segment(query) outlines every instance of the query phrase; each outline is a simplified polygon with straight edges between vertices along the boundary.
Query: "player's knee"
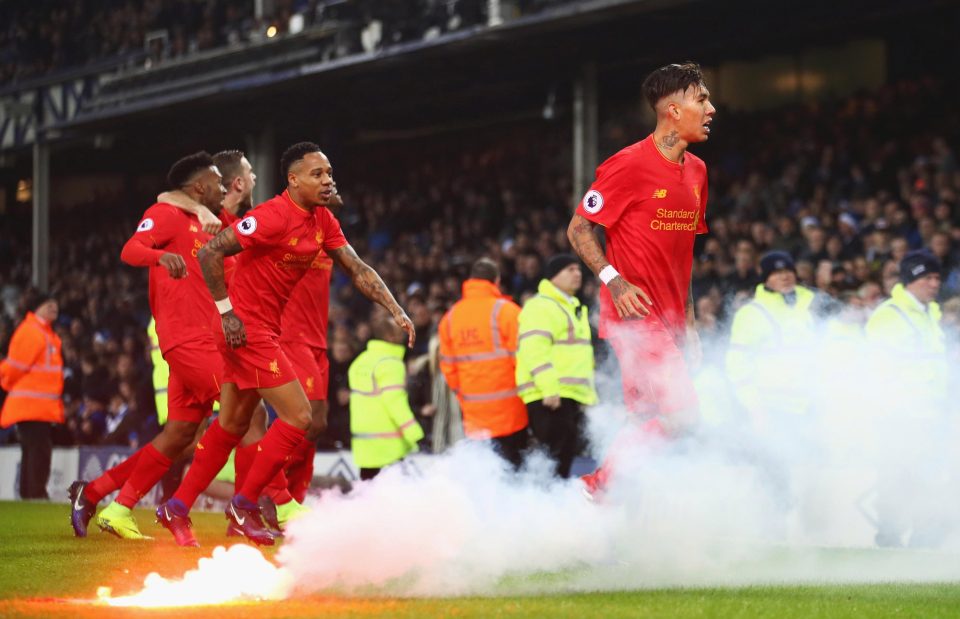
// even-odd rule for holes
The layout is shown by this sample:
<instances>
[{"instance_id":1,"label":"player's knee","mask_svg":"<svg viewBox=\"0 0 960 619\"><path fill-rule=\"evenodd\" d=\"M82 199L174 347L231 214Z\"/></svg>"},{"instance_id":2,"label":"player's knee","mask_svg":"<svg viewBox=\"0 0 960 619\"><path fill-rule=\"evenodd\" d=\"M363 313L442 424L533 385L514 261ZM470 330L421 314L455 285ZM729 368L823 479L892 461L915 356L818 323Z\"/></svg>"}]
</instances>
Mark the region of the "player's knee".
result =
<instances>
[{"instance_id":1,"label":"player's knee","mask_svg":"<svg viewBox=\"0 0 960 619\"><path fill-rule=\"evenodd\" d=\"M327 409L324 402L321 406L316 403L312 403L312 409L311 422L306 435L308 440L314 441L327 429Z\"/></svg>"},{"instance_id":2,"label":"player's knee","mask_svg":"<svg viewBox=\"0 0 960 619\"><path fill-rule=\"evenodd\" d=\"M164 433L167 440L165 441L168 446L170 451L179 453L189 447L196 437L197 425L188 423L169 422L164 429Z\"/></svg>"},{"instance_id":3,"label":"player's knee","mask_svg":"<svg viewBox=\"0 0 960 619\"><path fill-rule=\"evenodd\" d=\"M219 423L222 429L228 433L235 435L246 435L250 426L250 422L241 418L234 418L228 419L224 418L224 414L219 417Z\"/></svg>"}]
</instances>

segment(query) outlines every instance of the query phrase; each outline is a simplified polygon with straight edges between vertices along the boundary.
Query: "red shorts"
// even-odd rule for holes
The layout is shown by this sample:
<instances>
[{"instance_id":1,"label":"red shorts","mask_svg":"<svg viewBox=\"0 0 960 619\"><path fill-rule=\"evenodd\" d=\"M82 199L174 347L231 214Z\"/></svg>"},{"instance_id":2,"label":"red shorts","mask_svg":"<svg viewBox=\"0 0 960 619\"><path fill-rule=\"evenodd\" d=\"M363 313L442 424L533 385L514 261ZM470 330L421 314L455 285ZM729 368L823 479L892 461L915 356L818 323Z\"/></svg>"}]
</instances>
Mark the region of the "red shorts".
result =
<instances>
[{"instance_id":1,"label":"red shorts","mask_svg":"<svg viewBox=\"0 0 960 619\"><path fill-rule=\"evenodd\" d=\"M674 338L665 328L654 328L639 322L635 323L624 323L608 331L608 339L620 364L625 404L631 412L648 416L667 415L682 411L696 411L699 406L695 388L683 355Z\"/></svg>"},{"instance_id":2,"label":"red shorts","mask_svg":"<svg viewBox=\"0 0 960 619\"><path fill-rule=\"evenodd\" d=\"M307 396L310 401L323 401L327 400L329 376L329 362L326 348L317 348L304 343L291 341L282 341L281 346L288 359L291 363Z\"/></svg>"},{"instance_id":3,"label":"red shorts","mask_svg":"<svg viewBox=\"0 0 960 619\"><path fill-rule=\"evenodd\" d=\"M165 353L164 358L170 367L168 390L168 418L172 420L199 423L212 412L213 403L219 398L221 385L223 380L223 360L221 354L212 346L201 346L190 343L177 346Z\"/></svg>"},{"instance_id":4,"label":"red shorts","mask_svg":"<svg viewBox=\"0 0 960 619\"><path fill-rule=\"evenodd\" d=\"M221 331L218 343L223 359L223 383L235 383L240 390L276 387L297 380L297 376L290 362L280 346L278 338L268 334L252 332L248 328L246 344L236 349L228 347Z\"/></svg>"}]
</instances>

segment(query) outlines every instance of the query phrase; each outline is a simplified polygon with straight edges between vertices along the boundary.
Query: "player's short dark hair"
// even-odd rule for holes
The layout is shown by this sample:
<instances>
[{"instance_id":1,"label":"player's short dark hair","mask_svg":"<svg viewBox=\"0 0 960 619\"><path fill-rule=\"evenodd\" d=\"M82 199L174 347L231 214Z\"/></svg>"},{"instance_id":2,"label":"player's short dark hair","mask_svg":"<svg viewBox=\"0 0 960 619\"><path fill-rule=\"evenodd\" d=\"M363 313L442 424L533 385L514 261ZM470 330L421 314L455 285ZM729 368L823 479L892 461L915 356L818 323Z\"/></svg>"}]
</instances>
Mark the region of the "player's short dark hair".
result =
<instances>
[{"instance_id":1,"label":"player's short dark hair","mask_svg":"<svg viewBox=\"0 0 960 619\"><path fill-rule=\"evenodd\" d=\"M243 151L235 149L220 151L212 156L214 163L218 168L222 176L222 181L225 187L242 174L242 167L241 162L245 155Z\"/></svg>"},{"instance_id":2,"label":"player's short dark hair","mask_svg":"<svg viewBox=\"0 0 960 619\"><path fill-rule=\"evenodd\" d=\"M704 82L701 67L697 63L689 61L679 64L672 64L661 67L650 73L645 79L642 85L642 94L652 108L656 110L656 104L663 98L678 91L683 91L692 86L700 86Z\"/></svg>"},{"instance_id":3,"label":"player's short dark hair","mask_svg":"<svg viewBox=\"0 0 960 619\"><path fill-rule=\"evenodd\" d=\"M168 173L167 178L169 188L176 189L180 188L188 184L195 176L199 172L211 166L215 165L212 156L205 151L201 151L182 158L173 164Z\"/></svg>"},{"instance_id":4,"label":"player's short dark hair","mask_svg":"<svg viewBox=\"0 0 960 619\"><path fill-rule=\"evenodd\" d=\"M310 153L321 152L320 148L317 144L310 142L300 142L291 146L281 155L280 166L281 179L285 182L290 169L294 163L303 159L305 155Z\"/></svg>"},{"instance_id":5,"label":"player's short dark hair","mask_svg":"<svg viewBox=\"0 0 960 619\"><path fill-rule=\"evenodd\" d=\"M479 259L471 265L470 274L470 279L480 279L492 282L496 281L500 274L499 267L492 259L484 257Z\"/></svg>"}]
</instances>

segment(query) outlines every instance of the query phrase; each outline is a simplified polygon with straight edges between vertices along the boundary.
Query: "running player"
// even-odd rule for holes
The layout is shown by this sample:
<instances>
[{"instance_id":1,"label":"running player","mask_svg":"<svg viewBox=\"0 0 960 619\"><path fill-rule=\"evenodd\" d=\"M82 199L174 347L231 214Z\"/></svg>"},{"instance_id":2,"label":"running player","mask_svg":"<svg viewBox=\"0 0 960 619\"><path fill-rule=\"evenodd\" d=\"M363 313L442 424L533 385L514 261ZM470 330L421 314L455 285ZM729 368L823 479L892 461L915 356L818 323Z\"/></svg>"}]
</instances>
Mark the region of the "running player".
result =
<instances>
[{"instance_id":1,"label":"running player","mask_svg":"<svg viewBox=\"0 0 960 619\"><path fill-rule=\"evenodd\" d=\"M221 413L198 442L194 463L172 499L157 508L158 521L171 531L179 545L198 545L190 527L188 513L199 493L209 484L248 429L252 412L262 396L279 415L265 435L245 482L226 510L229 521L255 543L273 545L274 537L264 526L255 500L304 439L311 420L311 407L292 367L279 342L282 308L320 250L326 251L365 296L385 307L399 326L407 330L411 347L414 340L414 326L376 272L360 259L346 241L335 219L325 207L334 195L331 163L316 144L306 142L294 145L281 157L281 174L288 182L287 191L257 207L252 213L221 232L202 249L199 258L207 284L221 314L222 338L218 340L224 359L224 383L221 393ZM223 273L223 258L240 253L238 266L228 298Z\"/></svg>"},{"instance_id":2,"label":"running player","mask_svg":"<svg viewBox=\"0 0 960 619\"><path fill-rule=\"evenodd\" d=\"M97 517L97 524L103 530L128 539L144 539L130 510L167 471L172 463L194 440L200 423L209 415L220 390L223 362L217 351L211 322L217 314L203 280L196 254L212 236L203 231L198 218L170 204L158 203L146 210L134 234L124 246L120 257L126 264L149 268L149 303L154 317L161 351L170 368L168 395L169 418L158 436L123 462L90 483L76 481L70 488L72 507L71 522L76 536L84 537L97 503L106 495L120 487L120 494ZM169 188L182 192L214 213L219 214L225 192L219 171L208 153L200 152L176 161L168 175Z\"/></svg>"}]
</instances>

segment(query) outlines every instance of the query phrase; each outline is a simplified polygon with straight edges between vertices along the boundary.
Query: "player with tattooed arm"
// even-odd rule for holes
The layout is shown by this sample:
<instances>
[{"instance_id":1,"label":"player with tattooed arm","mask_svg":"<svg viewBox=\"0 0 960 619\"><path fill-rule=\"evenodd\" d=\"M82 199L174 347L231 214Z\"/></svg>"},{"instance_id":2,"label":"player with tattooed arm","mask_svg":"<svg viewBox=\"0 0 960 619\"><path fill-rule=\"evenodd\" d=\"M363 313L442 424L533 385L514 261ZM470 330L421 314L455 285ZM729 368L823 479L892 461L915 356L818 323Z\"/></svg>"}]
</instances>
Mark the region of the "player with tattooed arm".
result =
<instances>
[{"instance_id":1,"label":"player with tattooed arm","mask_svg":"<svg viewBox=\"0 0 960 619\"><path fill-rule=\"evenodd\" d=\"M704 217L707 200L707 171L703 161L687 151L688 145L707 140L715 110L698 64L689 62L664 66L652 72L642 84L644 97L656 113L657 121L653 134L613 155L597 169L596 179L579 205L568 227L568 238L580 258L601 279L600 306L600 336L608 340L620 363L625 401L634 426L620 433L597 472L582 477L586 492L594 498L603 491L618 462L627 458L630 447L650 436L675 437L690 429L698 417L698 401L687 366L700 361L700 342L694 327L694 306L689 292L695 235L708 232ZM606 252L601 247L594 227L604 227Z\"/></svg>"},{"instance_id":2,"label":"player with tattooed arm","mask_svg":"<svg viewBox=\"0 0 960 619\"><path fill-rule=\"evenodd\" d=\"M333 174L329 161L316 144L305 142L290 147L281 158L281 176L287 180L287 191L256 207L249 215L223 230L200 251L199 259L205 279L221 316L218 342L224 361L224 382L221 392L221 412L198 442L193 464L172 499L157 508L158 521L171 531L179 545L198 545L190 529L189 508L223 466L248 429L252 413L261 397L277 411L278 417L266 433L242 487L232 499L225 513L235 528L257 544L273 545L275 537L265 528L255 499L304 439L311 422L311 407L295 371L280 345L281 316L293 290L321 250L325 251L364 295L388 309L394 321L408 333L411 347L414 340L414 326L377 273L360 259L344 237L339 225L326 207L333 195ZM224 258L238 254L238 263L228 298L224 277Z\"/></svg>"}]
</instances>

